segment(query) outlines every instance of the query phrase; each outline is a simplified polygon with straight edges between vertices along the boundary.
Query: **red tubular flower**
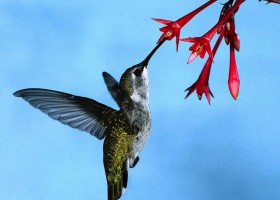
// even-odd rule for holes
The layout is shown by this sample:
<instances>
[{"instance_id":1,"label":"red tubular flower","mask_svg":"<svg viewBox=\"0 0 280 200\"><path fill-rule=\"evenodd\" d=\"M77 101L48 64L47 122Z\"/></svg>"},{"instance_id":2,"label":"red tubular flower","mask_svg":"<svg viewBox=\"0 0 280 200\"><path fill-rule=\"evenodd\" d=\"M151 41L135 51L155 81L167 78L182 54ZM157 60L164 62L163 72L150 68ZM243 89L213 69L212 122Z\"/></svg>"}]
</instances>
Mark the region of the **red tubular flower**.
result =
<instances>
[{"instance_id":1,"label":"red tubular flower","mask_svg":"<svg viewBox=\"0 0 280 200\"><path fill-rule=\"evenodd\" d=\"M230 43L230 62L229 71L228 84L230 92L232 96L236 101L237 98L239 93L240 81L237 68L235 56L234 43Z\"/></svg>"},{"instance_id":2,"label":"red tubular flower","mask_svg":"<svg viewBox=\"0 0 280 200\"><path fill-rule=\"evenodd\" d=\"M211 39L202 36L202 37L187 38L179 39L182 41L187 42L191 42L195 43L188 49L192 52L187 62L188 63L189 63L195 59L199 54L201 58L204 58L206 51L211 59L212 61L213 59L213 54L211 50L210 41L212 38Z\"/></svg>"},{"instance_id":3,"label":"red tubular flower","mask_svg":"<svg viewBox=\"0 0 280 200\"><path fill-rule=\"evenodd\" d=\"M193 11L186 15L175 21L167 20L163 19L153 18L152 19L158 22L167 25L159 29L163 33L160 38L159 37L158 43L162 41L165 37L169 40L174 39L172 38L176 37L176 51L178 51L179 42L180 32L181 28L187 24L192 18L204 9L213 3L217 1L218 0L209 0L209 1Z\"/></svg>"},{"instance_id":4,"label":"red tubular flower","mask_svg":"<svg viewBox=\"0 0 280 200\"><path fill-rule=\"evenodd\" d=\"M235 22L233 17L226 22L224 29L225 33L225 38L227 45L229 42L230 46L230 62L229 71L228 84L230 92L232 96L236 101L237 98L239 93L240 81L237 68L235 56L235 50L239 51L240 47L240 41L238 36L236 32L235 26Z\"/></svg>"},{"instance_id":5,"label":"red tubular flower","mask_svg":"<svg viewBox=\"0 0 280 200\"><path fill-rule=\"evenodd\" d=\"M206 97L209 104L210 104L210 94L213 98L214 97L211 91L208 83L212 64L213 63L212 60L214 60L210 57L209 57L204 66L203 69L200 74L199 77L195 83L184 91L188 91L188 92L185 98L187 98L192 92L196 90L199 100L201 100L203 93L204 93ZM222 32L219 36L219 37L213 49L213 56L215 56L215 54L220 44L223 37L223 33L225 32Z\"/></svg>"},{"instance_id":6,"label":"red tubular flower","mask_svg":"<svg viewBox=\"0 0 280 200\"><path fill-rule=\"evenodd\" d=\"M188 60L188 64L189 63L193 60L194 60L199 54L202 59L204 56L206 51L208 52L209 56L213 61L213 55L211 51L211 49L210 42L217 31L229 18L238 8L244 1L245 0L237 0L233 7L219 20L217 24L213 27L206 33L202 36L201 37L187 38L179 39L182 41L187 42L191 42L195 43L188 49L192 52Z\"/></svg>"},{"instance_id":7,"label":"red tubular flower","mask_svg":"<svg viewBox=\"0 0 280 200\"><path fill-rule=\"evenodd\" d=\"M231 18L225 23L224 28L224 33L225 31L224 35L225 41L228 46L229 43L233 43L235 50L239 51L240 49L240 40L235 28L235 22L233 17Z\"/></svg>"}]
</instances>

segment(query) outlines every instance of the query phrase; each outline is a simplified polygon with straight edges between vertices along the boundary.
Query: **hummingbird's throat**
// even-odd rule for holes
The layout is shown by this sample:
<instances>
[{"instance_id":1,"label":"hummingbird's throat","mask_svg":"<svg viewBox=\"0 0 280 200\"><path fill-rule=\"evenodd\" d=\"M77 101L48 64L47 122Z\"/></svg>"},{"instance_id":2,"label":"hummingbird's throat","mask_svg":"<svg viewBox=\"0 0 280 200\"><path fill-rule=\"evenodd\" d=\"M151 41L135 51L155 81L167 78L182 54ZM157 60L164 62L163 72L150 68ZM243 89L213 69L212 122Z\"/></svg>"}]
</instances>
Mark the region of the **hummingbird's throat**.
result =
<instances>
[{"instance_id":1,"label":"hummingbird's throat","mask_svg":"<svg viewBox=\"0 0 280 200\"><path fill-rule=\"evenodd\" d=\"M148 108L149 106L149 83L148 74L148 70L145 66L142 73L141 76L142 77L137 78L137 77L134 79L135 83L133 86L133 91L131 96L130 96L134 103L138 105L143 108Z\"/></svg>"}]
</instances>

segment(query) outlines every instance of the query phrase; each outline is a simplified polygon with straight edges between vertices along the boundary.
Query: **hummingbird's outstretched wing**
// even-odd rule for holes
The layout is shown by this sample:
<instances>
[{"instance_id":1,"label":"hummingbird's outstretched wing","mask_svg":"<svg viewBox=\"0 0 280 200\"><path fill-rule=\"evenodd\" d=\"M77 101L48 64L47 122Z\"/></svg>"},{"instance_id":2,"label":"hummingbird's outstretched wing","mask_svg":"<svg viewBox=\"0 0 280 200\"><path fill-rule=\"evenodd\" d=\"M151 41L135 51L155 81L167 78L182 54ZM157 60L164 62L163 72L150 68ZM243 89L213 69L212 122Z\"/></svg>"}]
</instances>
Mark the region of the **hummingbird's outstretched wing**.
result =
<instances>
[{"instance_id":1,"label":"hummingbird's outstretched wing","mask_svg":"<svg viewBox=\"0 0 280 200\"><path fill-rule=\"evenodd\" d=\"M64 124L68 125L73 128L76 128L82 131L85 131L96 137L101 140L105 137L106 129L109 124L110 116L114 115L117 111L111 108L92 99L87 98L65 93L52 90L36 88L31 88L27 89L19 90L13 94L17 97L21 97L29 103L34 107L38 109L47 114L52 118L59 121Z\"/></svg>"}]
</instances>

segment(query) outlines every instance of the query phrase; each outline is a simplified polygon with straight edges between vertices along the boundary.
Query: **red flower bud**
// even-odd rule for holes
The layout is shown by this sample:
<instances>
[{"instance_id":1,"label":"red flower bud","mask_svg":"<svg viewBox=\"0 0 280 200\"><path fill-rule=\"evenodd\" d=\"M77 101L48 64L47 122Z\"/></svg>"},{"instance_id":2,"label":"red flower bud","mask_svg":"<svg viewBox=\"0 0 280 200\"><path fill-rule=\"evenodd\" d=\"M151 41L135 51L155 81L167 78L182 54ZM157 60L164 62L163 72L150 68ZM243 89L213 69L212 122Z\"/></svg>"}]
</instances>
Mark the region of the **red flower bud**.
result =
<instances>
[{"instance_id":1,"label":"red flower bud","mask_svg":"<svg viewBox=\"0 0 280 200\"><path fill-rule=\"evenodd\" d=\"M240 81L237 68L234 49L234 44L230 43L230 62L229 71L228 84L230 92L232 96L236 101L237 98L239 93Z\"/></svg>"}]
</instances>

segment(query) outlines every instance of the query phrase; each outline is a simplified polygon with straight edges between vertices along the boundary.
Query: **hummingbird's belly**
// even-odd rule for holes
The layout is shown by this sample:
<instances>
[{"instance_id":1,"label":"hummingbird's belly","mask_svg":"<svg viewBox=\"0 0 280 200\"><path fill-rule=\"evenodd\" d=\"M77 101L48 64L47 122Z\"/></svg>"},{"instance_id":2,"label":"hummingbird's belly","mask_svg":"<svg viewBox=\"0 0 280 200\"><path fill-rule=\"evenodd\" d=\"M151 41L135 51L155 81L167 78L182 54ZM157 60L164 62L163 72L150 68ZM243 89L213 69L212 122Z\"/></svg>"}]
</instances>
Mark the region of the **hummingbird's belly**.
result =
<instances>
[{"instance_id":1,"label":"hummingbird's belly","mask_svg":"<svg viewBox=\"0 0 280 200\"><path fill-rule=\"evenodd\" d=\"M151 120L150 113L145 113L145 115L140 117L142 118L141 119L139 123L139 130L137 136L134 138L129 155L129 163L130 167L134 166L135 159L136 159L140 152L143 148L147 140L150 133L151 125Z\"/></svg>"}]
</instances>

